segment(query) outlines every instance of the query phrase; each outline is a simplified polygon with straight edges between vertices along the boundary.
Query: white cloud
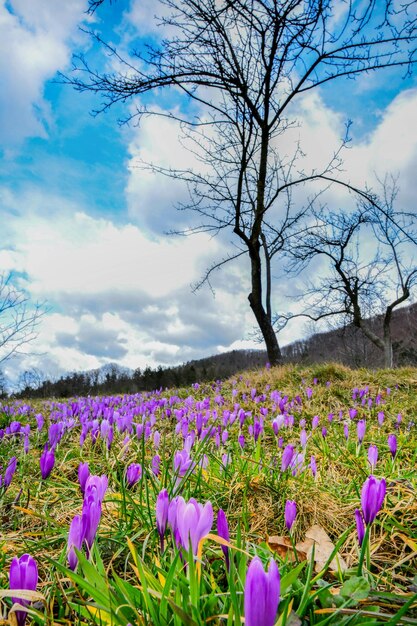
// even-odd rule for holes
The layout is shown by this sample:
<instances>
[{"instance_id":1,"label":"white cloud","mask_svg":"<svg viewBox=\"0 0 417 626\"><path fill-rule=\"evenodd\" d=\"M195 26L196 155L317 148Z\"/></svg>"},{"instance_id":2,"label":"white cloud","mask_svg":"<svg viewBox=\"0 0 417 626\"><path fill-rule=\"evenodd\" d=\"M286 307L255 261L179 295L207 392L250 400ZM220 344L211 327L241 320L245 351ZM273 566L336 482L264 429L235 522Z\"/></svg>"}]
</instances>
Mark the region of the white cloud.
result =
<instances>
[{"instance_id":1,"label":"white cloud","mask_svg":"<svg viewBox=\"0 0 417 626\"><path fill-rule=\"evenodd\" d=\"M207 288L193 295L189 284L198 279L211 258L222 253L217 240L204 235L187 238L146 238L134 224L116 224L107 219L94 218L81 211L76 212L69 201L43 195L39 192L30 196L7 193L9 245L0 253L10 268L21 273L18 278L34 300L46 300L53 310L44 317L38 340L30 346L35 355L18 358L13 367L20 370L32 366L61 373L66 370L92 368L114 360L131 367L175 363L211 354L221 345L227 345L244 335L250 313L246 305L247 284L233 267L218 281L215 301ZM38 209L38 203L43 206L42 214Z\"/></svg>"},{"instance_id":2,"label":"white cloud","mask_svg":"<svg viewBox=\"0 0 417 626\"><path fill-rule=\"evenodd\" d=\"M87 0L76 0L60 3L59 8L48 0L0 0L0 40L1 44L0 67L0 82L2 86L0 93L0 141L3 146L12 149L19 145L27 136L47 137L47 128L52 122L51 106L45 99L43 94L45 81L52 78L59 69L64 69L69 60L71 52L69 43L77 37L76 26L83 16L83 12L87 6Z\"/></svg>"},{"instance_id":3,"label":"white cloud","mask_svg":"<svg viewBox=\"0 0 417 626\"><path fill-rule=\"evenodd\" d=\"M406 198L415 198L417 188L415 174L417 167L417 134L415 130L417 126L417 88L407 90L399 94L390 104L383 113L379 124L364 140L352 148L347 155L346 166L352 180L357 184L363 185L367 181L371 183L375 183L375 174L382 179L386 173L400 174L399 183Z\"/></svg>"},{"instance_id":4,"label":"white cloud","mask_svg":"<svg viewBox=\"0 0 417 626\"><path fill-rule=\"evenodd\" d=\"M188 284L197 279L203 267L196 254L209 255L216 251L216 243L203 235L192 238L148 240L135 225L129 224L118 226L106 219L95 219L82 212L55 215L52 221L49 216L44 218L35 213L26 214L15 223L15 234L18 251L2 252L8 255L9 265L13 258L20 270L24 267L29 273L28 286L32 294L38 297L50 297L62 293L91 294L114 290L125 291L143 290L156 296L166 295L173 289Z\"/></svg>"},{"instance_id":5,"label":"white cloud","mask_svg":"<svg viewBox=\"0 0 417 626\"><path fill-rule=\"evenodd\" d=\"M175 210L175 206L182 202L186 203L189 199L187 188L184 182L143 168L141 164L152 164L158 167L184 170L195 168L198 164L195 154L188 150L181 141L179 125L175 120L157 116L147 116L141 120L140 126L132 132L129 144L129 152L130 156L129 165L130 170L126 192L129 217L147 231L159 234L172 230L181 230L194 221L195 217L188 211L183 212ZM155 111L164 112L156 106ZM175 109L171 114L180 114Z\"/></svg>"}]
</instances>

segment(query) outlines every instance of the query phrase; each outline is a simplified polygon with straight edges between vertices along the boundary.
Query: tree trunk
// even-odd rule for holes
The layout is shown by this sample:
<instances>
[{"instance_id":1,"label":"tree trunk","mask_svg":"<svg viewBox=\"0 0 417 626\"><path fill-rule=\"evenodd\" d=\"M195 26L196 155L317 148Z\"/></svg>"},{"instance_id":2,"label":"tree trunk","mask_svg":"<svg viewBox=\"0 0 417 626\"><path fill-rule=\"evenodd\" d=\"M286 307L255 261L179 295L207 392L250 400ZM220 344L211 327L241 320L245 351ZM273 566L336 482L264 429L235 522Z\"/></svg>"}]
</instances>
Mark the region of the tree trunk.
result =
<instances>
[{"instance_id":1,"label":"tree trunk","mask_svg":"<svg viewBox=\"0 0 417 626\"><path fill-rule=\"evenodd\" d=\"M268 356L268 360L271 365L276 365L281 362L282 356L275 331L273 327L271 318L267 313L263 305L262 296L261 262L259 252L259 244L256 250L250 249L252 290L248 297L249 302L256 319L264 340Z\"/></svg>"},{"instance_id":2,"label":"tree trunk","mask_svg":"<svg viewBox=\"0 0 417 626\"><path fill-rule=\"evenodd\" d=\"M393 351L391 338L390 337L388 338L384 338L384 364L385 368L392 368L393 366Z\"/></svg>"},{"instance_id":3,"label":"tree trunk","mask_svg":"<svg viewBox=\"0 0 417 626\"><path fill-rule=\"evenodd\" d=\"M387 312L385 316L383 328L384 352L384 366L387 368L393 368L393 352L391 332L391 325L390 327L392 310L389 310L388 306Z\"/></svg>"}]
</instances>

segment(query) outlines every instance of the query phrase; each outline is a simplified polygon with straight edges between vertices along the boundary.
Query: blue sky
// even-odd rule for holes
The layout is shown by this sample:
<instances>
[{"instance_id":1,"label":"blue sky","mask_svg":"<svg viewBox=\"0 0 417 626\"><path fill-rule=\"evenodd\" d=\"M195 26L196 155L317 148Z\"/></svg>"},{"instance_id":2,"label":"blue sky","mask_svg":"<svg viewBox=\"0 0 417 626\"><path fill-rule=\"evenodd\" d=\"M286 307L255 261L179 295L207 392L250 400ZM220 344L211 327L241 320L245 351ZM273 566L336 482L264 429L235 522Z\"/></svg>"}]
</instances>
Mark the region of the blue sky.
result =
<instances>
[{"instance_id":1,"label":"blue sky","mask_svg":"<svg viewBox=\"0 0 417 626\"><path fill-rule=\"evenodd\" d=\"M0 272L12 271L33 301L46 301L50 308L43 320L38 339L22 354L2 366L12 381L22 370L35 367L53 377L67 370L94 368L112 360L133 368L179 363L236 347L259 347L250 340L254 322L246 300L249 292L246 261L229 266L215 277L216 298L207 287L193 294L189 285L197 281L212 260L221 257L228 238L216 241L203 234L193 238L169 238L163 233L187 221L172 206L185 193L180 185L136 168L138 157L161 164L190 164L190 156L179 146L177 128L170 120L145 119L138 128L136 124L117 125L128 109L120 106L94 118L90 112L99 105L93 94L81 94L55 81L59 72L69 72L73 53L86 53L92 65L101 68L112 64L79 28L88 25L100 30L104 38L123 48L159 35L151 16L158 12L158 0L121 0L101 8L93 18L86 16L87 0L62 0L58 12L50 0L0 0L0 44L3 48L0 64L0 215L3 236L0 246ZM351 147L345 160L351 181L362 183L390 171L400 174L401 201L410 211L416 194L417 138L417 77L401 78L402 71L391 70L352 81L330 83L320 91L308 92L298 111L307 163L326 158L322 146L336 146L347 118L353 120ZM282 279L276 297L277 306L288 307L287 297L297 285ZM287 327L280 340L285 344L304 333L301 323ZM179 105L168 96L157 103L161 109Z\"/></svg>"}]
</instances>

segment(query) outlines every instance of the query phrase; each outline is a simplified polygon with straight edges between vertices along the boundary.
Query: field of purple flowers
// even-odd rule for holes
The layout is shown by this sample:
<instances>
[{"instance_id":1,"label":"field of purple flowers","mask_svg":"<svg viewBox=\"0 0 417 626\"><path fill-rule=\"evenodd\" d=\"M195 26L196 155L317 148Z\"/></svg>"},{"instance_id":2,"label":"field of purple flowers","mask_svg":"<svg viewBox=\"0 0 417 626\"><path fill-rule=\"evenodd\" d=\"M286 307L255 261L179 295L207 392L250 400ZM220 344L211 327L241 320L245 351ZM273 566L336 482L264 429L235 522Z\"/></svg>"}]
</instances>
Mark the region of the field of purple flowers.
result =
<instances>
[{"instance_id":1,"label":"field of purple flowers","mask_svg":"<svg viewBox=\"0 0 417 626\"><path fill-rule=\"evenodd\" d=\"M328 365L312 368L286 367L246 373L228 381L132 395L0 404L0 624L15 624L190 625L212 624L262 626L417 624L417 399L417 370L409 369L373 372Z\"/></svg>"}]
</instances>

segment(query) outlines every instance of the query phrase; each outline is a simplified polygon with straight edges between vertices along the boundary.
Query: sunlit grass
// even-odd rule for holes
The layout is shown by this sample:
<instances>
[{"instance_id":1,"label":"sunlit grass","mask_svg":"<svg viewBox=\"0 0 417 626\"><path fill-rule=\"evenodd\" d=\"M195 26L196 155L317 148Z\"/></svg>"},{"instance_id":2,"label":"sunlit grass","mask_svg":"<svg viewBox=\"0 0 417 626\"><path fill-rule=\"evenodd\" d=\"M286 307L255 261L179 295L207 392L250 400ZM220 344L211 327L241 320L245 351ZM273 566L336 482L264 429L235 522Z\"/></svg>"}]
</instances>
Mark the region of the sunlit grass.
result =
<instances>
[{"instance_id":1,"label":"sunlit grass","mask_svg":"<svg viewBox=\"0 0 417 626\"><path fill-rule=\"evenodd\" d=\"M0 463L3 476L10 459L17 456L17 468L9 487L0 489L0 590L8 590L8 571L13 557L28 553L36 559L39 571L38 589L44 598L31 603L31 617L36 623L85 624L238 624L243 618L243 588L249 560L257 553L265 563L273 556L281 571L281 597L276 624L417 624L417 502L416 369L384 371L352 370L332 364L306 368L288 366L247 373L228 381L140 395L60 401L11 403L0 408ZM155 515L156 497L166 487L171 500L178 495L213 504L214 518L211 534L201 541L197 559L178 548L169 529L165 536L165 551L161 553ZM72 518L82 513L83 501L77 475L79 463L88 461L91 475L106 475L109 481L97 535L89 561L83 550L75 573L67 568L67 537ZM370 552L361 577L357 577L359 550L354 517L364 481L372 473L387 481L387 494L370 532ZM275 553L270 537L289 537L284 522L285 500L295 500L298 512L292 532L294 544L302 545L313 525L324 530L335 547L324 555L320 568L310 552L297 565L291 546ZM39 461L51 423L65 422L66 430L55 451L55 465L49 478L41 480ZM216 514L221 507L225 512L230 530L231 570L227 572L216 529ZM281 471L282 451L290 443L304 458L298 469ZM12 421L31 425L28 454L23 453L24 435L6 431ZM141 463L143 475L133 487L127 488L125 473L130 463ZM174 454L186 448L193 463L186 469L174 469ZM372 471L366 455L370 444L378 446L378 462ZM110 447L101 428L104 419L115 429ZM388 434L397 435L398 451L394 459L388 449ZM365 441L357 443L357 421L366 420ZM5 620L13 602L4 596L1 609ZM285 421L275 435L271 422L281 414ZM152 461L157 453L160 457L160 474L155 476ZM339 570L329 565L335 555L344 561ZM301 429L308 433L305 449L300 444ZM316 459L317 475L311 473L311 455ZM38 431L36 417L41 412L44 426ZM351 420L348 410L356 408L358 414ZM320 418L316 428L311 428L314 416ZM323 546L315 544L315 559ZM258 437L254 425L262 421ZM382 410L385 420L377 421Z\"/></svg>"}]
</instances>

